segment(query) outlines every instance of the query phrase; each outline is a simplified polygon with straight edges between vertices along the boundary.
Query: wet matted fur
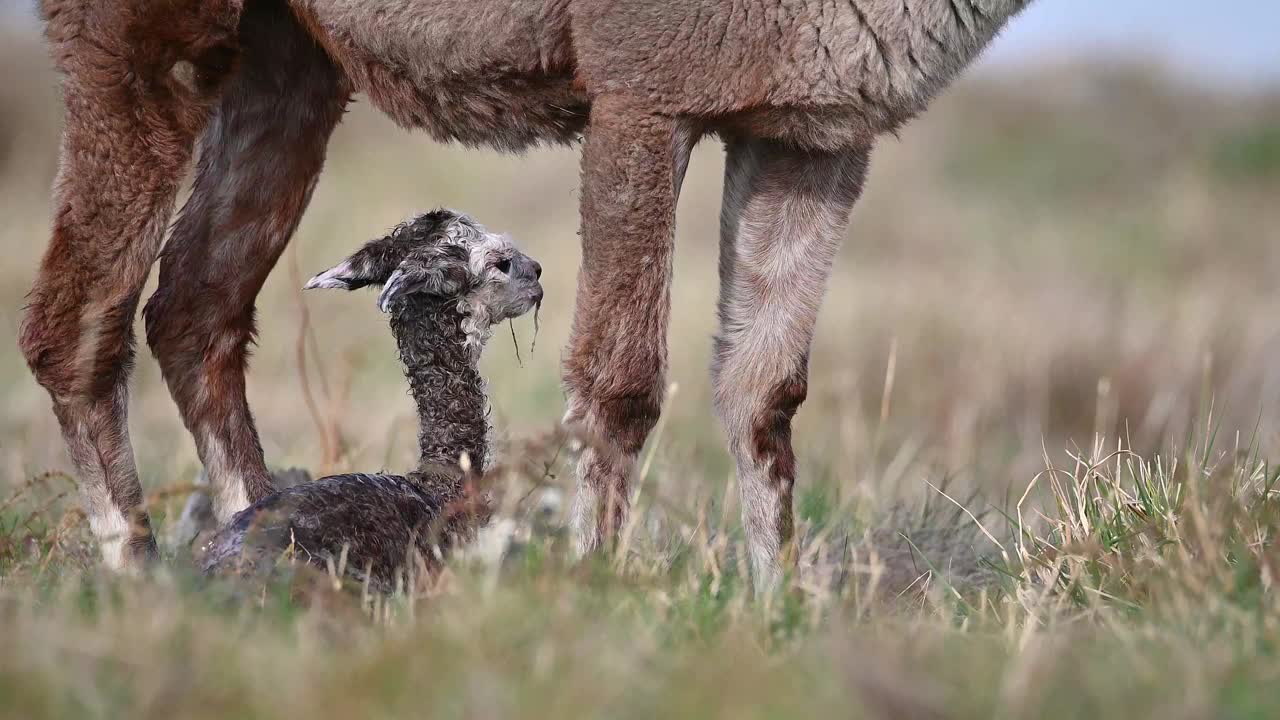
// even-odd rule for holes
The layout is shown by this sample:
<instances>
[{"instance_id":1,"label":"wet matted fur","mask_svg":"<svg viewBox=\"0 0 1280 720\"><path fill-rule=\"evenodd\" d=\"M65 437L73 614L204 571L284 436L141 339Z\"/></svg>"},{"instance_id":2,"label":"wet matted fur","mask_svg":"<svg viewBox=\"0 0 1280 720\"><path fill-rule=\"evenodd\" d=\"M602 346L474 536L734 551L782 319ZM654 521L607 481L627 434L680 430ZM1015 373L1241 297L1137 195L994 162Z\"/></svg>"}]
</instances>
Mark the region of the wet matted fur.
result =
<instances>
[{"instance_id":1,"label":"wet matted fur","mask_svg":"<svg viewBox=\"0 0 1280 720\"><path fill-rule=\"evenodd\" d=\"M194 146L202 148L195 187L163 257L161 287L147 309L148 338L211 478L218 517L226 519L271 490L243 388L245 348L253 333L253 299L299 219L323 161L325 144L351 93L360 92L400 124L446 140L510 150L585 137L582 166L583 259L572 335L564 369L569 421L592 440L578 457L577 545L584 553L608 544L625 519L634 457L661 411L674 207L692 146L707 133L718 133L730 147L721 242L722 329L717 345L716 396L737 465L757 587L775 583L790 539L793 466L789 419L805 398L807 349L834 247L842 236L875 138L910 120L973 59L1029 0L803 0L736 3L701 0L42 0L50 44L64 77L67 119L52 241L35 284L20 344L38 381L49 390L108 563L119 566L154 553L125 422L126 381L133 354L130 322Z\"/></svg>"},{"instance_id":2,"label":"wet matted fur","mask_svg":"<svg viewBox=\"0 0 1280 720\"><path fill-rule=\"evenodd\" d=\"M306 288L353 289L380 286L379 308L387 312L419 418L419 463L408 474L355 473L325 477L270 493L233 517L200 551L203 571L260 573L287 553L323 568L331 562L345 567L380 590L391 590L400 572L431 571L451 547L470 536L489 515L485 497L468 486L469 479L483 474L487 463L489 425L484 382L477 366L493 324L527 313L541 302L540 265L517 250L506 236L490 233L467 216L444 210L421 215L367 245L339 265L312 278Z\"/></svg>"}]
</instances>

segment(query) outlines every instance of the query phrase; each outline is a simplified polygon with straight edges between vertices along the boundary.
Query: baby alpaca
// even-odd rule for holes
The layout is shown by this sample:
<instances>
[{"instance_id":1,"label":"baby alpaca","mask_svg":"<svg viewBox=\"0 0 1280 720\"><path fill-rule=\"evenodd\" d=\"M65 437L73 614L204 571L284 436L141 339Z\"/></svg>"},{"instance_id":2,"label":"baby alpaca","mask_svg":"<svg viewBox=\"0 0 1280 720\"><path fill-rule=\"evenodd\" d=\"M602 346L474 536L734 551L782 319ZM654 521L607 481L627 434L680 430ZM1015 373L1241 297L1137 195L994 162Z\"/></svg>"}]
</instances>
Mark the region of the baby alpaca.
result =
<instances>
[{"instance_id":1,"label":"baby alpaca","mask_svg":"<svg viewBox=\"0 0 1280 720\"><path fill-rule=\"evenodd\" d=\"M355 473L327 477L271 493L232 518L205 546L201 563L204 573L231 571L257 573L287 551L322 567L346 551L346 567L381 590L391 589L400 570L419 562L433 568L446 550L467 537L488 517L487 504L468 488L467 477L483 472L489 431L484 383L476 366L492 325L528 312L541 302L540 264L516 250L508 237L490 233L466 215L439 209L396 227L388 236L370 242L341 264L310 279L305 288L357 288L382 285L378 306L388 314L419 416L419 467L406 475Z\"/></svg>"}]
</instances>

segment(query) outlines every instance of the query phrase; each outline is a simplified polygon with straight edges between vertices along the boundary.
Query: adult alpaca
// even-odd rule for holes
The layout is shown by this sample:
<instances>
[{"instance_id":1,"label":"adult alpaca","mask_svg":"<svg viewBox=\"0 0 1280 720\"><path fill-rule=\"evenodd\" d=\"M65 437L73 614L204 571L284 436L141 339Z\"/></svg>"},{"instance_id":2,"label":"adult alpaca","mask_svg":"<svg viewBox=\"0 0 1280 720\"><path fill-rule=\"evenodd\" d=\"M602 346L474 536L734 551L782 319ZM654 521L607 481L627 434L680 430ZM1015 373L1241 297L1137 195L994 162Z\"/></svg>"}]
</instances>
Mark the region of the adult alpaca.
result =
<instances>
[{"instance_id":1,"label":"adult alpaca","mask_svg":"<svg viewBox=\"0 0 1280 720\"><path fill-rule=\"evenodd\" d=\"M806 395L807 352L826 277L864 176L874 139L916 116L1029 0L805 0L726 3L715 0L164 0L41 0L50 44L62 73L67 114L52 240L32 292L20 344L37 379L49 392L84 490L90 521L112 566L155 554L127 432L126 382L132 358L131 320L195 144L201 147L193 191L162 254L160 287L145 309L148 340L209 474L220 521L271 492L270 482L244 393L245 347L253 333L253 300L298 222L323 161L325 145L352 92L361 92L396 121L446 140L516 150L538 142L567 143L584 134L581 193L583 262L565 375L569 420L594 439L579 456L575 532L582 552L605 545L624 521L634 459L659 414L663 388L675 204L692 146L707 133L725 138L727 162L721 245L721 324L714 368L717 404L737 466L757 588L775 583L792 533L790 419Z\"/></svg>"}]
</instances>

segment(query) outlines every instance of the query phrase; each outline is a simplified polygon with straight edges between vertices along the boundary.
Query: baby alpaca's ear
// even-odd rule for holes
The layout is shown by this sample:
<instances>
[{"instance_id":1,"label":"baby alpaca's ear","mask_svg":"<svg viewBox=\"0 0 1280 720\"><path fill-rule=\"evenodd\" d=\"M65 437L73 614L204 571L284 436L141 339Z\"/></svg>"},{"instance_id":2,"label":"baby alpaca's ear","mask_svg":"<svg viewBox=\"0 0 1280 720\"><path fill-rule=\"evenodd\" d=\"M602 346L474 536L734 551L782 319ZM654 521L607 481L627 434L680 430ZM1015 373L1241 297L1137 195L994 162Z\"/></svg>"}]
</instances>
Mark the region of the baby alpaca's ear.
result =
<instances>
[{"instance_id":1,"label":"baby alpaca's ear","mask_svg":"<svg viewBox=\"0 0 1280 720\"><path fill-rule=\"evenodd\" d=\"M387 313L398 300L408 295L420 293L443 298L461 295L468 290L471 282L465 250L455 246L436 248L427 258L410 256L386 280L378 301L379 308Z\"/></svg>"},{"instance_id":2,"label":"baby alpaca's ear","mask_svg":"<svg viewBox=\"0 0 1280 720\"><path fill-rule=\"evenodd\" d=\"M332 288L352 290L372 285L383 284L395 269L399 262L399 253L394 253L391 244L391 237L372 241L341 263L311 278L303 289Z\"/></svg>"}]
</instances>

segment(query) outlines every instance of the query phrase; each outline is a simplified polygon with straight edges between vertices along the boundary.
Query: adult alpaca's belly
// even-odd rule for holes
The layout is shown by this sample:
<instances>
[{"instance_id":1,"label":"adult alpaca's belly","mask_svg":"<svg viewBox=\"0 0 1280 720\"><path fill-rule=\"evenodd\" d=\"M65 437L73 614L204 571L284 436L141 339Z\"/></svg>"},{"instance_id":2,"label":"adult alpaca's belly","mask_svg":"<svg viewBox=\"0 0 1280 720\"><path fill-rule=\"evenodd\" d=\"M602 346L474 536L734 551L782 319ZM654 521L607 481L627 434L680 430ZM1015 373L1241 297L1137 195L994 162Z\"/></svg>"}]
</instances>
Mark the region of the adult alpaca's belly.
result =
<instances>
[{"instance_id":1,"label":"adult alpaca's belly","mask_svg":"<svg viewBox=\"0 0 1280 720\"><path fill-rule=\"evenodd\" d=\"M296 15L345 73L353 88L403 127L425 130L438 140L517 151L541 143L570 143L582 132L588 117L587 97L575 86L567 3L559 0L398 0L382 4L364 0L292 0Z\"/></svg>"},{"instance_id":2,"label":"adult alpaca's belly","mask_svg":"<svg viewBox=\"0 0 1280 720\"><path fill-rule=\"evenodd\" d=\"M761 135L786 139L795 144L829 146L894 130L924 110L930 100L976 58L1008 20L1026 5L1029 0L852 0L833 3L826 0L728 4L719 0L646 0L642 2L604 2L580 0L572 28L581 79L592 94L623 92L644 97L655 111L719 121Z\"/></svg>"},{"instance_id":3,"label":"adult alpaca's belly","mask_svg":"<svg viewBox=\"0 0 1280 720\"><path fill-rule=\"evenodd\" d=\"M383 4L366 0L290 0L298 17L342 68L354 88L403 126L424 129L437 139L517 151L538 143L570 143L585 129L591 97L618 92L633 96L658 113L696 118L709 129L781 139L795 145L827 149L864 144L912 119L988 45L995 35L1030 0L858 0L836 3L817 0L759 3L726 3L719 0L397 0Z\"/></svg>"},{"instance_id":4,"label":"adult alpaca's belly","mask_svg":"<svg viewBox=\"0 0 1280 720\"><path fill-rule=\"evenodd\" d=\"M588 118L589 106L586 100L574 91L570 78L530 77L515 75L476 75L422 83L408 82L398 78L376 77L357 89L367 95L372 103L403 127L424 130L440 142L456 141L470 147L486 146L509 152L517 152L542 144L570 144L582 135Z\"/></svg>"}]
</instances>

